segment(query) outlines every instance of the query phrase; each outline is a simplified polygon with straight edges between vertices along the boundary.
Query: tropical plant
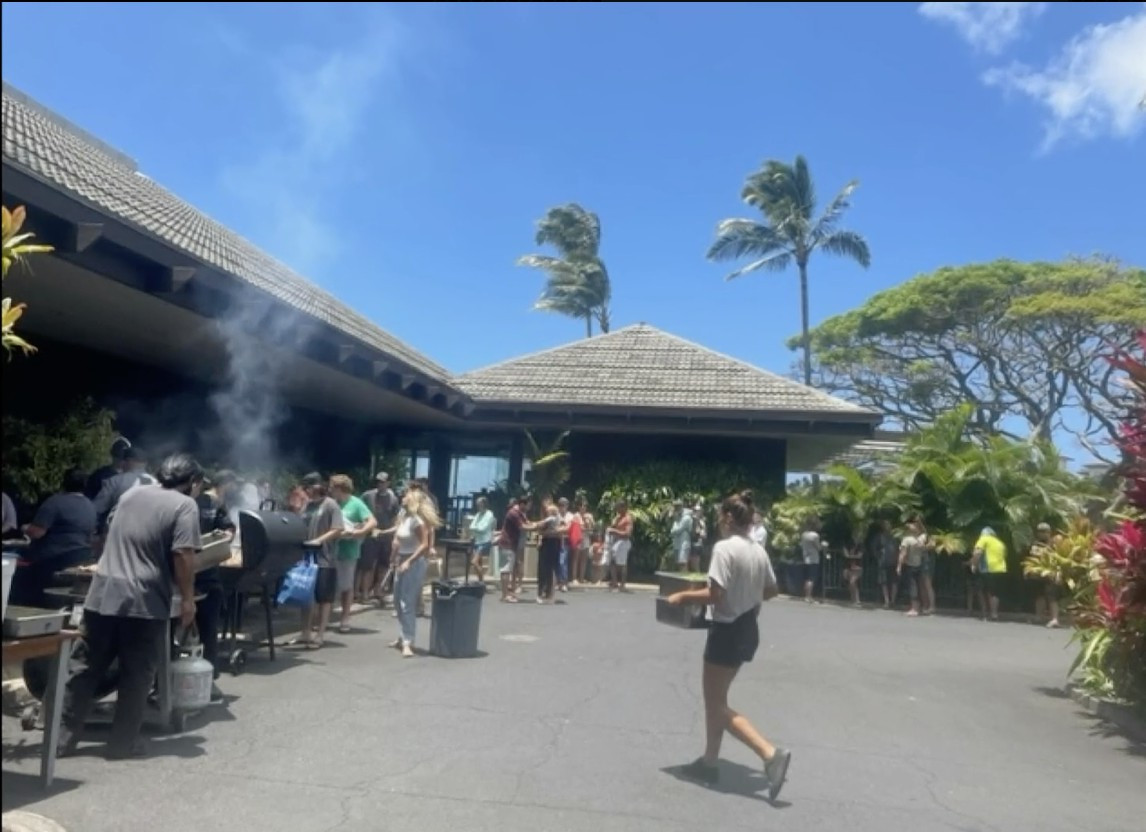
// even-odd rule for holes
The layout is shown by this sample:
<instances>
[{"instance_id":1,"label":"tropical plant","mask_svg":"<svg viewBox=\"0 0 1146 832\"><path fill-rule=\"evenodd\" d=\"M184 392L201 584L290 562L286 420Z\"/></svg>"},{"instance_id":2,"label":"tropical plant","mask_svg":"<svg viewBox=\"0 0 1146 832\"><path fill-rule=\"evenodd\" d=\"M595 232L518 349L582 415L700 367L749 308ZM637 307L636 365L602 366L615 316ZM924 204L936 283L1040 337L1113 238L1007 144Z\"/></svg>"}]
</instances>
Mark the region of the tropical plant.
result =
<instances>
[{"instance_id":1,"label":"tropical plant","mask_svg":"<svg viewBox=\"0 0 1146 832\"><path fill-rule=\"evenodd\" d=\"M99 408L91 399L84 399L67 409L51 423L29 420L6 414L3 418L3 455L6 476L10 478L16 493L29 502L37 502L58 491L67 470L76 466L90 472L106 462L108 449L118 435L114 427L115 414L110 410Z\"/></svg>"},{"instance_id":2,"label":"tropical plant","mask_svg":"<svg viewBox=\"0 0 1146 832\"><path fill-rule=\"evenodd\" d=\"M537 245L551 245L557 252L557 256L530 254L519 258L518 265L542 270L547 274L546 285L533 308L585 320L587 337L592 335L594 319L602 332L608 333L610 325L609 303L611 298L611 284L607 270L600 256L601 228L599 217L575 202L550 209L538 223L535 241Z\"/></svg>"},{"instance_id":3,"label":"tropical plant","mask_svg":"<svg viewBox=\"0 0 1146 832\"><path fill-rule=\"evenodd\" d=\"M2 279L6 279L12 265L23 262L29 254L50 252L53 247L29 242L35 235L31 232L22 231L27 212L23 206L18 206L10 211L5 207L0 206L2 213ZM27 306L21 303L13 304L10 297L2 297L2 343L5 350L9 354L16 348L26 355L35 352L35 348L15 333L15 326Z\"/></svg>"},{"instance_id":4,"label":"tropical plant","mask_svg":"<svg viewBox=\"0 0 1146 832\"><path fill-rule=\"evenodd\" d=\"M530 431L524 430L528 457L530 461L530 470L526 476L531 490L540 501L555 497L561 488L570 478L569 453L562 447L571 432L565 431L557 435L547 448L542 448Z\"/></svg>"},{"instance_id":5,"label":"tropical plant","mask_svg":"<svg viewBox=\"0 0 1146 832\"><path fill-rule=\"evenodd\" d=\"M753 261L727 275L728 280L756 271L780 272L795 264L799 272L804 382L810 386L812 382L812 368L809 312L808 263L813 253L820 250L828 254L850 258L866 269L870 264L871 257L867 241L858 233L839 228L840 221L850 206L850 199L859 181L849 182L834 198L820 216L816 216L816 198L813 182L804 156L797 156L792 165L775 159L766 161L761 169L749 176L742 190L742 201L763 213L764 222L741 218L725 219L717 226L716 239L706 255L713 261L729 261L752 257Z\"/></svg>"},{"instance_id":6,"label":"tropical plant","mask_svg":"<svg viewBox=\"0 0 1146 832\"><path fill-rule=\"evenodd\" d=\"M688 463L672 461L659 461L637 465L621 466L604 465L593 474L590 490L601 495L597 507L599 521L606 522L612 518L615 502L624 499L634 520L633 549L630 558L630 571L640 574L650 574L660 568L675 568L675 563L670 560L673 502L680 498L687 506L703 505L710 537L716 534L716 507L727 494L748 488L753 490L761 507L766 510L769 500L769 484L760 480L759 475L747 466L718 463Z\"/></svg>"}]
</instances>

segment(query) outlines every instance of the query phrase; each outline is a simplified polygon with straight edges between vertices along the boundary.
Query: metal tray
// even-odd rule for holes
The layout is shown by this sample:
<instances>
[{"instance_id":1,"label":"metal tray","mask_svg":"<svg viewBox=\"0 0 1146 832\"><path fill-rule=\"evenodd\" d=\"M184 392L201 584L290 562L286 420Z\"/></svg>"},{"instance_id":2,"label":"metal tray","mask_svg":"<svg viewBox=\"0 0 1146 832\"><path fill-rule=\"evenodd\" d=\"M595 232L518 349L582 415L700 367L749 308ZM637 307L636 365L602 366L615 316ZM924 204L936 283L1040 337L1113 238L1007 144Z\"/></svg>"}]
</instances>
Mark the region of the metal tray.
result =
<instances>
[{"instance_id":1,"label":"metal tray","mask_svg":"<svg viewBox=\"0 0 1146 832\"><path fill-rule=\"evenodd\" d=\"M19 639L50 635L61 631L68 616L67 612L16 606L12 606L7 609L3 624L3 633L6 638Z\"/></svg>"}]
</instances>

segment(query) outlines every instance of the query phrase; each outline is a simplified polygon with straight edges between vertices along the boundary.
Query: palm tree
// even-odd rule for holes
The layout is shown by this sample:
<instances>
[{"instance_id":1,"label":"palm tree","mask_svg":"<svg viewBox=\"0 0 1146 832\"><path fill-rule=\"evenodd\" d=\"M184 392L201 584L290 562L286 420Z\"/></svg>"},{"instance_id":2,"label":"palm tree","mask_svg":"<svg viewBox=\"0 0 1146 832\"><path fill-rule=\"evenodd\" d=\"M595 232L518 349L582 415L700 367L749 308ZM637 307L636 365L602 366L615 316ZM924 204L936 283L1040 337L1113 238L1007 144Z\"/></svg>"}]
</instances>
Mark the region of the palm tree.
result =
<instances>
[{"instance_id":1,"label":"palm tree","mask_svg":"<svg viewBox=\"0 0 1146 832\"><path fill-rule=\"evenodd\" d=\"M761 169L749 176L742 191L742 200L763 214L764 222L737 218L723 220L718 226L715 240L706 255L710 260L725 261L753 257L751 262L728 275L727 281L758 270L780 272L795 263L799 271L801 304L804 383L811 386L812 377L807 266L812 253L819 249L833 255L849 257L866 269L870 264L870 252L866 240L858 233L838 228L838 224L850 205L850 198L859 181L852 181L841 190L819 217L815 217L816 201L813 182L804 156L797 156L792 165L776 160L767 160Z\"/></svg>"},{"instance_id":2,"label":"palm tree","mask_svg":"<svg viewBox=\"0 0 1146 832\"><path fill-rule=\"evenodd\" d=\"M533 308L586 320L587 336L592 336L592 321L596 320L602 332L609 332L609 304L611 297L611 284L606 268L600 257L601 227L599 217L575 202L550 209L538 223L535 240L538 245L553 245L559 256L532 254L519 258L518 265L543 270L547 275L546 285Z\"/></svg>"}]
</instances>

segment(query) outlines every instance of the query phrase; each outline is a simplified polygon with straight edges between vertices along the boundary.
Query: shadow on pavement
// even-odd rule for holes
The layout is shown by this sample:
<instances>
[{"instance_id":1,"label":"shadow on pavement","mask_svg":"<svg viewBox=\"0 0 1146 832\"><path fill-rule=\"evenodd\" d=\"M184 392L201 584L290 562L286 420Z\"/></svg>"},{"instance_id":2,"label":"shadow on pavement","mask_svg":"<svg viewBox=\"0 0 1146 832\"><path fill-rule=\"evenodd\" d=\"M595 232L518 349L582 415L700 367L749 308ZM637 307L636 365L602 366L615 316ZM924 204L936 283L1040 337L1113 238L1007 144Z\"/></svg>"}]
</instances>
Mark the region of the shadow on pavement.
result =
<instances>
[{"instance_id":1,"label":"shadow on pavement","mask_svg":"<svg viewBox=\"0 0 1146 832\"><path fill-rule=\"evenodd\" d=\"M777 809L787 808L792 804L779 799L773 801L768 798L767 793L769 783L762 770L722 760L719 764L720 778L718 783L711 785L700 783L684 774L685 765L662 768L661 771L674 777L683 783L716 792L736 795L765 803Z\"/></svg>"},{"instance_id":2,"label":"shadow on pavement","mask_svg":"<svg viewBox=\"0 0 1146 832\"><path fill-rule=\"evenodd\" d=\"M24 808L51 797L74 790L81 785L81 781L72 780L56 777L48 790L43 788L38 774L30 774L5 770L3 774L3 790L0 808L6 812Z\"/></svg>"},{"instance_id":3,"label":"shadow on pavement","mask_svg":"<svg viewBox=\"0 0 1146 832\"><path fill-rule=\"evenodd\" d=\"M1139 737L1134 735L1117 725L1094 714L1083 713L1092 723L1089 732L1090 736L1120 740L1125 744L1120 750L1130 756L1146 758L1146 741Z\"/></svg>"}]
</instances>

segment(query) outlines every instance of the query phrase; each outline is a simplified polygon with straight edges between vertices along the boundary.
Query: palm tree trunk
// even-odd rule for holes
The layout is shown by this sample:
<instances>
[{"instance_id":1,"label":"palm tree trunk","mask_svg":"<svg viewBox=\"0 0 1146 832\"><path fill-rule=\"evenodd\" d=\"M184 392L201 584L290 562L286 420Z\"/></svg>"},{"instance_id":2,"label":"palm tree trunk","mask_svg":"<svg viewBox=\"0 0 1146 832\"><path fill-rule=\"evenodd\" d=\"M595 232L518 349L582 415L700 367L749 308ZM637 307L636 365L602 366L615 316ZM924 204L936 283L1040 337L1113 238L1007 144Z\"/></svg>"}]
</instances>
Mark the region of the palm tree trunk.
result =
<instances>
[{"instance_id":1,"label":"palm tree trunk","mask_svg":"<svg viewBox=\"0 0 1146 832\"><path fill-rule=\"evenodd\" d=\"M592 330L592 313L587 313L585 317L586 329L586 337L591 338L593 333Z\"/></svg>"},{"instance_id":2,"label":"palm tree trunk","mask_svg":"<svg viewBox=\"0 0 1146 832\"><path fill-rule=\"evenodd\" d=\"M812 387L812 370L811 357L809 299L807 269L807 261L798 261L800 289L803 360L803 371L805 385ZM812 478L813 493L819 493L820 487L820 478L818 473L813 473Z\"/></svg>"},{"instance_id":3,"label":"palm tree trunk","mask_svg":"<svg viewBox=\"0 0 1146 832\"><path fill-rule=\"evenodd\" d=\"M807 261L798 262L800 289L802 336L804 382L809 388L812 384L812 373L809 310L809 299L807 269Z\"/></svg>"}]
</instances>

